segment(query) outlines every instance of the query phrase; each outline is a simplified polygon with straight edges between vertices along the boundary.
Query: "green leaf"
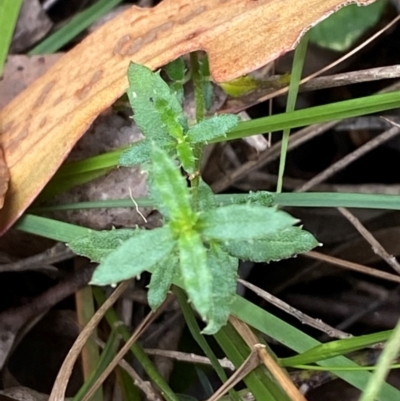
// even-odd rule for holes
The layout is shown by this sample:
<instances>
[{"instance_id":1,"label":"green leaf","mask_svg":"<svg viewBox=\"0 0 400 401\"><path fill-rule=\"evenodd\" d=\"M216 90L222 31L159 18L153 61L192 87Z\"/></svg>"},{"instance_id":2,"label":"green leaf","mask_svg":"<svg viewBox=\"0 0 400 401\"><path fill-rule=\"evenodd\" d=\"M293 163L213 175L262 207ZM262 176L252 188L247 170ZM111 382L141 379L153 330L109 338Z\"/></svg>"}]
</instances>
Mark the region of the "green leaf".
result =
<instances>
[{"instance_id":1,"label":"green leaf","mask_svg":"<svg viewBox=\"0 0 400 401\"><path fill-rule=\"evenodd\" d=\"M172 81L181 81L184 79L186 71L185 65L184 61L182 57L180 57L176 59L167 64L164 68L167 75Z\"/></svg>"},{"instance_id":2,"label":"green leaf","mask_svg":"<svg viewBox=\"0 0 400 401\"><path fill-rule=\"evenodd\" d=\"M209 251L207 253L208 260L207 261L212 277L212 306L207 318L208 323L206 327L202 332L206 334L214 334L220 330L220 328L226 324L230 313L230 307L235 298L236 292L236 283L238 264L238 259L231 256L222 249L220 245L216 244L211 244Z\"/></svg>"},{"instance_id":3,"label":"green leaf","mask_svg":"<svg viewBox=\"0 0 400 401\"><path fill-rule=\"evenodd\" d=\"M297 220L286 213L273 208L266 207L255 205L228 205L230 206L220 207L201 214L198 222L198 226L204 236L208 238L222 241L260 239L289 227L298 222Z\"/></svg>"},{"instance_id":4,"label":"green leaf","mask_svg":"<svg viewBox=\"0 0 400 401\"><path fill-rule=\"evenodd\" d=\"M138 229L112 229L114 230L95 231L91 231L88 235L74 239L67 244L75 254L90 258L92 261L99 262L103 259L110 253L119 247L124 242L130 238L139 235L144 230Z\"/></svg>"},{"instance_id":5,"label":"green leaf","mask_svg":"<svg viewBox=\"0 0 400 401\"><path fill-rule=\"evenodd\" d=\"M150 187L155 200L157 201L160 211L173 222L174 226L178 230L193 226L196 220L196 216L192 210L190 202L190 194L185 181L174 161L170 159L166 152L154 145L153 144L152 155L152 160L153 164L151 170L150 183Z\"/></svg>"},{"instance_id":6,"label":"green leaf","mask_svg":"<svg viewBox=\"0 0 400 401\"><path fill-rule=\"evenodd\" d=\"M265 262L276 261L288 258L301 253L307 252L319 245L319 244L312 234L298 227L291 227L268 236L260 240L229 241L224 243L224 248L232 255L243 260L248 260L256 262Z\"/></svg>"},{"instance_id":7,"label":"green leaf","mask_svg":"<svg viewBox=\"0 0 400 401\"><path fill-rule=\"evenodd\" d=\"M362 7L353 4L341 9L311 29L310 34L310 40L314 43L322 47L337 51L346 51L350 49L364 33L378 22L382 15L387 5L387 0L379 0L368 6Z\"/></svg>"},{"instance_id":8,"label":"green leaf","mask_svg":"<svg viewBox=\"0 0 400 401\"><path fill-rule=\"evenodd\" d=\"M176 147L177 152L179 161L181 162L182 166L187 173L192 174L194 173L195 169L195 158L193 150L191 144L185 141L178 143Z\"/></svg>"},{"instance_id":9,"label":"green leaf","mask_svg":"<svg viewBox=\"0 0 400 401\"><path fill-rule=\"evenodd\" d=\"M187 135L192 143L206 143L218 137L225 136L228 131L238 124L239 120L238 116L231 114L226 114L222 115L217 115L207 119L201 121L190 129L187 133Z\"/></svg>"},{"instance_id":10,"label":"green leaf","mask_svg":"<svg viewBox=\"0 0 400 401\"><path fill-rule=\"evenodd\" d=\"M126 150L122 153L119 159L119 165L121 166L128 167L147 162L150 160L151 146L150 142L146 140L141 141L133 144L133 146Z\"/></svg>"},{"instance_id":11,"label":"green leaf","mask_svg":"<svg viewBox=\"0 0 400 401\"><path fill-rule=\"evenodd\" d=\"M173 138L179 139L183 139L183 127L181 124L180 119L181 115L176 113L170 106L169 102L167 100L160 98L162 99L155 99L154 102L156 110L159 112L161 119L162 123L166 126L169 133Z\"/></svg>"},{"instance_id":12,"label":"green leaf","mask_svg":"<svg viewBox=\"0 0 400 401\"><path fill-rule=\"evenodd\" d=\"M240 204L251 204L270 207L268 206L273 206L275 202L275 195L269 192L265 191L261 191L253 192L251 191L245 198L241 199L235 201L235 203Z\"/></svg>"},{"instance_id":13,"label":"green leaf","mask_svg":"<svg viewBox=\"0 0 400 401\"><path fill-rule=\"evenodd\" d=\"M203 211L207 211L212 209L216 207L215 195L214 194L210 186L206 183L200 178L199 180L198 191L198 204L199 210Z\"/></svg>"},{"instance_id":14,"label":"green leaf","mask_svg":"<svg viewBox=\"0 0 400 401\"><path fill-rule=\"evenodd\" d=\"M127 92L131 105L134 111L134 120L147 139L157 141L161 140L165 141L169 141L169 134L167 126L162 122L162 113L156 106L156 102L162 100L166 101L168 105L168 109L174 114L182 126L186 126L186 120L180 103L172 93L168 85L163 81L158 72L154 73L146 67L135 63L131 63L128 70L128 74L129 88Z\"/></svg>"},{"instance_id":15,"label":"green leaf","mask_svg":"<svg viewBox=\"0 0 400 401\"><path fill-rule=\"evenodd\" d=\"M154 265L171 253L176 244L171 228L167 225L163 227L150 230L140 230L140 234L134 236L126 241L120 246L105 257L95 271L90 284L97 285L105 285L114 284L121 281L129 279L142 273L143 271L152 269Z\"/></svg>"},{"instance_id":16,"label":"green leaf","mask_svg":"<svg viewBox=\"0 0 400 401\"><path fill-rule=\"evenodd\" d=\"M180 234L179 240L180 270L184 284L185 289L188 294L190 300L204 321L207 319L210 309L212 303L211 299L212 295L212 276L207 263L207 253L200 236L196 231L192 230Z\"/></svg>"},{"instance_id":17,"label":"green leaf","mask_svg":"<svg viewBox=\"0 0 400 401\"><path fill-rule=\"evenodd\" d=\"M151 279L149 285L148 298L149 306L155 311L164 301L170 288L175 272L178 270L179 262L177 255L175 253L171 253L163 259L152 269Z\"/></svg>"}]
</instances>

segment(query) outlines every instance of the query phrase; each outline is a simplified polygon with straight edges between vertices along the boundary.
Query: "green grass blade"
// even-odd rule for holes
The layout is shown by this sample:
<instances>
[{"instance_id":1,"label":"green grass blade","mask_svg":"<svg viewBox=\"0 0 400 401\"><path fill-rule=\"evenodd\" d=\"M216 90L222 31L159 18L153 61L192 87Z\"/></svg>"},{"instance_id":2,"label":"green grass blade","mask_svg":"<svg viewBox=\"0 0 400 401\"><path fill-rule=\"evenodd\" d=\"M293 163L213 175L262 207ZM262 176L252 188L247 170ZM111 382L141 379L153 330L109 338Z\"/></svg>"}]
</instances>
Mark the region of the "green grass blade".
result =
<instances>
[{"instance_id":1,"label":"green grass blade","mask_svg":"<svg viewBox=\"0 0 400 401\"><path fill-rule=\"evenodd\" d=\"M16 223L15 228L25 232L56 240L56 241L69 242L78 237L88 235L91 230L86 228L51 219L27 214L25 215Z\"/></svg>"},{"instance_id":2,"label":"green grass blade","mask_svg":"<svg viewBox=\"0 0 400 401\"><path fill-rule=\"evenodd\" d=\"M275 199L275 204L282 206L307 207L337 207L360 208L382 209L395 210L400 210L400 195L372 194L348 193L316 193L288 193L276 194Z\"/></svg>"},{"instance_id":3,"label":"green grass blade","mask_svg":"<svg viewBox=\"0 0 400 401\"><path fill-rule=\"evenodd\" d=\"M328 193L317 192L313 193L271 193L274 197L274 204L281 206L300 207L343 207L354 208L377 209L400 210L400 195L374 194L346 193ZM54 211L105 208L134 207L132 199L118 199L114 200L83 202L53 206L35 207L28 210L32 213L40 213ZM225 194L216 196L217 204L223 204L227 205L231 204L234 199L241 200L246 200L249 195L243 194ZM139 198L134 200L139 207L153 207L155 202L148 198Z\"/></svg>"},{"instance_id":4,"label":"green grass blade","mask_svg":"<svg viewBox=\"0 0 400 401\"><path fill-rule=\"evenodd\" d=\"M98 0L95 4L81 12L74 17L65 25L35 47L29 52L29 55L35 55L53 53L61 49L66 44L80 33L90 26L91 24L114 8L117 5L123 1L121 0ZM15 0L9 0L10 3Z\"/></svg>"},{"instance_id":5,"label":"green grass blade","mask_svg":"<svg viewBox=\"0 0 400 401\"><path fill-rule=\"evenodd\" d=\"M386 331L360 336L330 342L325 344L319 345L305 352L293 357L285 358L280 361L281 365L287 367L297 365L303 365L323 360L355 351L380 342L385 341L389 338L393 330L388 330Z\"/></svg>"},{"instance_id":6,"label":"green grass blade","mask_svg":"<svg viewBox=\"0 0 400 401\"><path fill-rule=\"evenodd\" d=\"M290 112L294 111L298 93L305 58L308 45L309 34L307 32L301 40L295 51L290 81L287 101L286 108L286 112ZM285 166L288 145L290 132L290 129L285 129L283 133L281 150L277 186L277 191L278 193L282 192L283 182L283 178Z\"/></svg>"},{"instance_id":7,"label":"green grass blade","mask_svg":"<svg viewBox=\"0 0 400 401\"><path fill-rule=\"evenodd\" d=\"M377 397L377 396L385 381L385 378L390 370L390 366L393 361L397 356L399 352L400 348L400 319L387 342L383 351L379 358L377 365L377 368L373 374L359 401L374 401Z\"/></svg>"},{"instance_id":8,"label":"green grass blade","mask_svg":"<svg viewBox=\"0 0 400 401\"><path fill-rule=\"evenodd\" d=\"M18 17L23 0L1 0L0 3L0 78L2 75L5 62L12 39L14 31L18 18Z\"/></svg>"},{"instance_id":9,"label":"green grass blade","mask_svg":"<svg viewBox=\"0 0 400 401\"><path fill-rule=\"evenodd\" d=\"M343 119L398 108L400 103L400 91L368 96L329 104L325 105L312 107L287 113L283 113L258 119L241 122L237 126L227 133L226 137L217 138L209 142L222 142L228 140L233 140L243 138L248 136L306 126L313 124Z\"/></svg>"},{"instance_id":10,"label":"green grass blade","mask_svg":"<svg viewBox=\"0 0 400 401\"><path fill-rule=\"evenodd\" d=\"M289 348L297 352L302 352L321 344L316 340L290 325L246 300L237 296L232 307L232 313L244 322L265 334L270 336ZM336 375L349 383L362 390L365 388L371 376L370 372L356 371L335 371ZM378 401L395 401L400 399L400 391L386 383L382 387L381 393L377 398ZM342 356L338 356L327 361L321 361L317 363L322 366L334 366L357 367L357 364Z\"/></svg>"}]
</instances>

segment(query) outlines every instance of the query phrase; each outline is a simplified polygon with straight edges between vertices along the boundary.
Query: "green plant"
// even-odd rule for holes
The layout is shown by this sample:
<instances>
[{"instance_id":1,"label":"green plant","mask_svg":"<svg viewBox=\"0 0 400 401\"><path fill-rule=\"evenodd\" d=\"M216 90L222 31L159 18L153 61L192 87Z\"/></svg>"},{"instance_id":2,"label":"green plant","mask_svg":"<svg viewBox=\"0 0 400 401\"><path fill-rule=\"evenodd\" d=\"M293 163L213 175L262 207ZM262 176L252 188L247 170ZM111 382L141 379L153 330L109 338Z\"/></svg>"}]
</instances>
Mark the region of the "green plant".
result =
<instances>
[{"instance_id":1,"label":"green plant","mask_svg":"<svg viewBox=\"0 0 400 401\"><path fill-rule=\"evenodd\" d=\"M297 253L307 251L318 245L314 237L299 227L294 226L298 221L272 205L270 196L265 193L252 193L245 198L227 205L218 205L211 190L200 177L199 166L203 146L209 141L222 136L237 124L238 118L234 115L221 115L203 119L190 127L175 91L179 89L175 80L171 89L161 78L158 72L154 73L146 67L132 63L128 70L129 84L128 94L134 113L134 120L143 132L145 139L124 152L119 160L124 167L140 163L148 173L151 197L155 206L163 215L163 226L150 231L141 229L94 232L87 236L70 242L69 246L78 254L84 255L100 263L92 278L92 284L107 285L134 277L146 270L152 273L148 296L150 306L155 309L163 302L175 276L180 277L193 305L207 325L203 332L210 334L215 333L227 322L236 290L236 277L239 259L267 262L289 257ZM169 70L171 75L183 80L184 68L183 63L176 63ZM190 186L182 175L177 162L181 166L187 176Z\"/></svg>"}]
</instances>

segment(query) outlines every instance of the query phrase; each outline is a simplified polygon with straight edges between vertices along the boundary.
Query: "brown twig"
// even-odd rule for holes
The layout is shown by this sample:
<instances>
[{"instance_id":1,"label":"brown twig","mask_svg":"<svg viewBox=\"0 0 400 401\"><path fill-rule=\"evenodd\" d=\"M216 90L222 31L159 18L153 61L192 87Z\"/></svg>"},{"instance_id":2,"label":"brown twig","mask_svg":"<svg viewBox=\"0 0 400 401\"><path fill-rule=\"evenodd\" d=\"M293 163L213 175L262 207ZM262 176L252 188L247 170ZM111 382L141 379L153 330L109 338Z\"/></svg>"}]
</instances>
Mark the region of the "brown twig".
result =
<instances>
[{"instance_id":1,"label":"brown twig","mask_svg":"<svg viewBox=\"0 0 400 401\"><path fill-rule=\"evenodd\" d=\"M356 263L347 261L328 255L313 251L308 252L300 255L314 259L320 260L336 266L348 269L379 278L385 280L400 283L400 277L396 275L384 272Z\"/></svg>"},{"instance_id":2,"label":"brown twig","mask_svg":"<svg viewBox=\"0 0 400 401\"><path fill-rule=\"evenodd\" d=\"M371 246L374 253L381 257L386 263L390 266L400 275L400 265L397 260L394 256L389 254L384 248L360 221L360 220L345 208L337 208L341 214L346 217L349 222L353 225L362 236Z\"/></svg>"},{"instance_id":3,"label":"brown twig","mask_svg":"<svg viewBox=\"0 0 400 401\"><path fill-rule=\"evenodd\" d=\"M315 319L307 315L286 303L278 298L254 285L242 279L238 279L238 282L242 284L246 287L265 300L275 306L299 320L302 323L321 331L326 334L330 337L341 338L348 338L352 336L325 323L318 319Z\"/></svg>"},{"instance_id":4,"label":"brown twig","mask_svg":"<svg viewBox=\"0 0 400 401\"><path fill-rule=\"evenodd\" d=\"M198 355L191 353L186 353L178 351L158 349L143 349L149 355L160 356L184 362L195 363L202 364L211 365L211 361L206 357ZM226 358L218 360L220 364L223 368L228 369L233 371L236 369L232 362Z\"/></svg>"},{"instance_id":5,"label":"brown twig","mask_svg":"<svg viewBox=\"0 0 400 401\"><path fill-rule=\"evenodd\" d=\"M18 272L22 271L31 270L41 269L45 267L51 271L58 270L53 267L48 266L71 258L75 255L72 250L62 243L57 243L57 244L43 252L37 255L32 256L27 258L5 264L0 265L0 272Z\"/></svg>"}]
</instances>

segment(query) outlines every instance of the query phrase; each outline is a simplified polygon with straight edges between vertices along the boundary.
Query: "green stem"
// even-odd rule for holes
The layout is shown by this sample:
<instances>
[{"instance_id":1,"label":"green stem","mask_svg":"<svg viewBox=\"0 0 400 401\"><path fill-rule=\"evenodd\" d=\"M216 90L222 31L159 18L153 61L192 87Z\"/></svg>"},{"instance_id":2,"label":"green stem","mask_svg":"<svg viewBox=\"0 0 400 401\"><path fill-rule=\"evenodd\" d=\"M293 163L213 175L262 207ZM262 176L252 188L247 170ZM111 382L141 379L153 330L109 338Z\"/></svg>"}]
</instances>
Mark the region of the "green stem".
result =
<instances>
[{"instance_id":1,"label":"green stem","mask_svg":"<svg viewBox=\"0 0 400 401\"><path fill-rule=\"evenodd\" d=\"M302 39L300 43L297 47L295 52L291 76L289 88L288 97L286 108L286 112L290 112L294 111L301 78L302 71L308 44L308 39L309 35L307 33ZM290 133L290 129L288 128L283 131L281 151L279 169L277 187L277 193L282 192L283 182L283 178L285 166L287 152Z\"/></svg>"}]
</instances>

